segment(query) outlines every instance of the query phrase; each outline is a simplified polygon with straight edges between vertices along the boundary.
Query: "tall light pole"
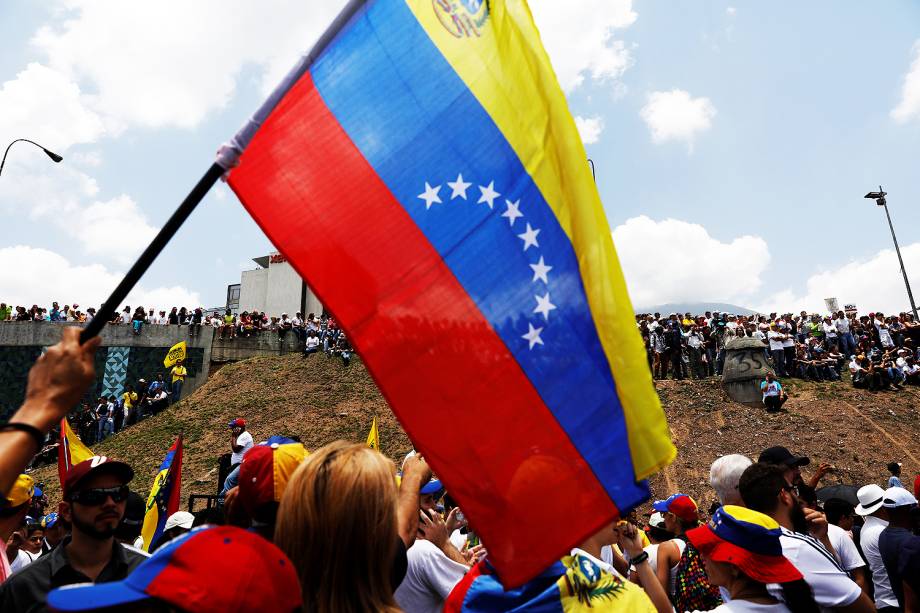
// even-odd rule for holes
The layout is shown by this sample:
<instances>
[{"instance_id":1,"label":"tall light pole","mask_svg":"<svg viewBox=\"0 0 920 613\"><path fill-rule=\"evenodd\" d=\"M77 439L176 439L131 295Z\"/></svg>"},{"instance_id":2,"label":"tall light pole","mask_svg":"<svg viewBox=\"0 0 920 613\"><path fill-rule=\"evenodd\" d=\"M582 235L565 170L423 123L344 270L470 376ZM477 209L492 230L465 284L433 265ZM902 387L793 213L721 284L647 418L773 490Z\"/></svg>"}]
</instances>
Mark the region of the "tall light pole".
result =
<instances>
[{"instance_id":1,"label":"tall light pole","mask_svg":"<svg viewBox=\"0 0 920 613\"><path fill-rule=\"evenodd\" d=\"M2 174L2 170L8 153L13 144L17 142L28 142L43 150L46 155L56 163L62 162L63 157L51 151L35 142L28 139L21 138L12 141L5 150L2 160L0 160L0 174Z\"/></svg>"},{"instance_id":2,"label":"tall light pole","mask_svg":"<svg viewBox=\"0 0 920 613\"><path fill-rule=\"evenodd\" d=\"M875 200L877 205L884 207L900 266L914 318L915 322L920 320L907 275L891 219L887 206L887 202L885 198L886 194L880 184L878 192L870 192L865 195L864 198Z\"/></svg>"}]
</instances>

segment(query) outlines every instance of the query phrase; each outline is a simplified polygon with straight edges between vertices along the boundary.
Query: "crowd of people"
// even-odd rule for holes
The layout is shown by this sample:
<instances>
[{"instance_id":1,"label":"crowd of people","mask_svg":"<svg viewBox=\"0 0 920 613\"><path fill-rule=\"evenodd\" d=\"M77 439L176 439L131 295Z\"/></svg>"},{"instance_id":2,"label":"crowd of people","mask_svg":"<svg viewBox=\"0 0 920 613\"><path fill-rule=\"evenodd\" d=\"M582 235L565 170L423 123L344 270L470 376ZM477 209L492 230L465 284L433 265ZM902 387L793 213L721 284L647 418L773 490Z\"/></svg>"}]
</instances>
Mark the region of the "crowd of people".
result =
<instances>
[{"instance_id":1,"label":"crowd of people","mask_svg":"<svg viewBox=\"0 0 920 613\"><path fill-rule=\"evenodd\" d=\"M216 338L229 339L257 337L261 335L270 335L282 344L288 335L297 339L298 346L304 356L322 352L329 356L340 357L346 366L350 364L353 350L346 336L333 317L325 313L319 316L298 312L291 318L287 312L275 317L256 310L234 314L230 308L221 313L200 308L172 307L169 311L126 306L113 316L107 325L130 325L134 335L142 335L145 326L174 326L185 327L190 338L200 336L202 328L213 329ZM79 304L67 304L62 308L55 300L50 309L33 304L31 308L10 305L0 302L0 322L15 321L41 321L86 324L96 316L96 309L91 307L84 312L79 309Z\"/></svg>"},{"instance_id":2,"label":"crowd of people","mask_svg":"<svg viewBox=\"0 0 920 613\"><path fill-rule=\"evenodd\" d=\"M98 456L71 467L62 484L62 499L54 511L22 469L36 450L36 441L81 395L93 378L94 339L81 347L76 329L67 329L62 343L49 349L32 370L26 402L0 432L0 601L1 611L285 611L517 611L591 609L606 611L703 611L738 612L918 610L920 599L920 520L916 499L920 474L906 490L897 461L889 464L886 479L864 485L852 495L818 486L833 467L823 463L806 479L810 459L777 445L761 452L756 460L737 454L716 458L709 473L715 501L705 513L689 495L677 492L654 502L649 515L630 514L609 522L524 587L506 590L489 562L488 546L419 453L410 452L399 466L369 446L336 441L309 453L295 437L276 435L257 443L244 418L229 423L235 478L226 480L223 512L177 513L169 517L162 537L147 545L139 535L144 501L130 490L135 471L125 462Z\"/></svg>"},{"instance_id":3,"label":"crowd of people","mask_svg":"<svg viewBox=\"0 0 920 613\"><path fill-rule=\"evenodd\" d=\"M838 381L848 370L853 386L876 391L902 388L905 384L920 385L920 325L909 312L893 316L878 312L862 315L843 311L823 316L802 311L799 315L774 313L748 316L708 311L701 315L671 313L665 317L658 313L637 315L636 321L646 347L649 365L656 379L703 378L722 375L725 365L726 347L730 341L740 338L754 338L764 343L764 359L778 378L792 377L814 381Z\"/></svg>"}]
</instances>

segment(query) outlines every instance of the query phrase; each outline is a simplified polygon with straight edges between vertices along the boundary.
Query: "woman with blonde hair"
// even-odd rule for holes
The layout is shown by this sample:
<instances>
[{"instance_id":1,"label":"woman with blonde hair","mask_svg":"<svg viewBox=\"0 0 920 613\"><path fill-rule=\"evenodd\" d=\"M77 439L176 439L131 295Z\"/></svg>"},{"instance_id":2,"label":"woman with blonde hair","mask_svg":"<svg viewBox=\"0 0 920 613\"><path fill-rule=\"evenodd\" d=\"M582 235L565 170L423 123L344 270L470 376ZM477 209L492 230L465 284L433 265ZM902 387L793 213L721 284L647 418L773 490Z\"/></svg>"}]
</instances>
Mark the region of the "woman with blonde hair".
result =
<instances>
[{"instance_id":1,"label":"woman with blonde hair","mask_svg":"<svg viewBox=\"0 0 920 613\"><path fill-rule=\"evenodd\" d=\"M310 455L291 477L279 507L274 541L291 559L300 578L304 612L399 612L394 599L391 575L397 543L397 520L395 468L392 462L380 453L363 445L337 441L321 448Z\"/></svg>"}]
</instances>

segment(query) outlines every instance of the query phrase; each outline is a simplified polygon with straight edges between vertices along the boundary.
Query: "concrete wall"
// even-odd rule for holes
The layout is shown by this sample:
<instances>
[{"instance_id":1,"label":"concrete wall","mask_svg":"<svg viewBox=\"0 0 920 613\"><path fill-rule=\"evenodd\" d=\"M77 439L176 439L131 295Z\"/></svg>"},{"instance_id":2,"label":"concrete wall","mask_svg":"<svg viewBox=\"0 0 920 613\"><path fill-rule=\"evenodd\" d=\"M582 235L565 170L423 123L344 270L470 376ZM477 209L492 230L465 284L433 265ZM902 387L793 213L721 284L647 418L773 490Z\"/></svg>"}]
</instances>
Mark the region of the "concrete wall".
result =
<instances>
[{"instance_id":1,"label":"concrete wall","mask_svg":"<svg viewBox=\"0 0 920 613\"><path fill-rule=\"evenodd\" d=\"M210 357L211 363L235 362L256 356L271 355L278 355L300 351L296 338L291 331L286 336L284 342L280 344L276 332L264 332L256 336L227 339L215 338L211 348Z\"/></svg>"},{"instance_id":2,"label":"concrete wall","mask_svg":"<svg viewBox=\"0 0 920 613\"><path fill-rule=\"evenodd\" d=\"M318 298L305 284L294 268L277 254L256 260L267 267L241 272L239 312L256 310L268 313L270 317L286 313L292 317L303 309L304 316L311 312L319 316L322 312L322 306ZM306 292L306 300L302 302L304 288Z\"/></svg>"},{"instance_id":3,"label":"concrete wall","mask_svg":"<svg viewBox=\"0 0 920 613\"><path fill-rule=\"evenodd\" d=\"M202 327L200 336L189 338L187 326L144 326L140 335L134 335L130 325L108 326L102 331L102 345L95 356L96 382L87 393L87 398L120 393L128 383L135 383L140 378L151 380L159 373L169 375L161 363L170 347L184 339L188 345L188 357L186 365L189 372L182 394L189 394L207 379L211 360L213 329ZM64 324L47 322L1 322L0 327L0 418L4 418L23 401L29 369L45 348L59 341Z\"/></svg>"},{"instance_id":4,"label":"concrete wall","mask_svg":"<svg viewBox=\"0 0 920 613\"><path fill-rule=\"evenodd\" d=\"M265 309L269 270L267 267L253 270L242 271L240 293L239 312L258 310L261 311Z\"/></svg>"}]
</instances>

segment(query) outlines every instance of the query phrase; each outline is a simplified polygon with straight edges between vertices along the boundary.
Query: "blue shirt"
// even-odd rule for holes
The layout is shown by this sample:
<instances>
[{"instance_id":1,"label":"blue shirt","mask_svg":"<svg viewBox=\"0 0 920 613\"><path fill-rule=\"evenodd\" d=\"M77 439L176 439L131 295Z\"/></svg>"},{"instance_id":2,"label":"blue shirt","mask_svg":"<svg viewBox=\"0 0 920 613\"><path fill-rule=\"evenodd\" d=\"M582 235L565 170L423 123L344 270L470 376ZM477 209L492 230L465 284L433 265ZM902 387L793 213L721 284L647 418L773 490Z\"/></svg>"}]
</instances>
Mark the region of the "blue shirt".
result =
<instances>
[{"instance_id":1,"label":"blue shirt","mask_svg":"<svg viewBox=\"0 0 920 613\"><path fill-rule=\"evenodd\" d=\"M913 539L920 538L915 536L908 530L904 528L890 526L881 532L879 539L879 550L893 590L900 606L904 607L904 596L902 579L899 569L899 554L907 543Z\"/></svg>"}]
</instances>

